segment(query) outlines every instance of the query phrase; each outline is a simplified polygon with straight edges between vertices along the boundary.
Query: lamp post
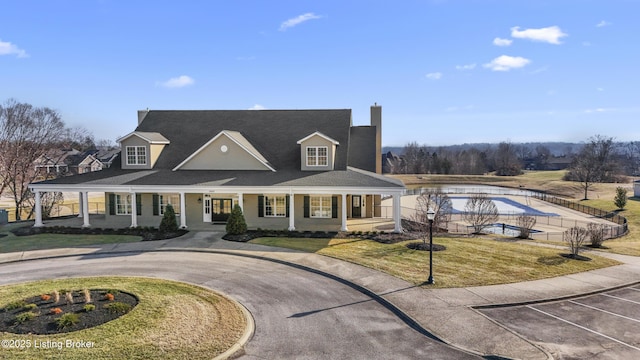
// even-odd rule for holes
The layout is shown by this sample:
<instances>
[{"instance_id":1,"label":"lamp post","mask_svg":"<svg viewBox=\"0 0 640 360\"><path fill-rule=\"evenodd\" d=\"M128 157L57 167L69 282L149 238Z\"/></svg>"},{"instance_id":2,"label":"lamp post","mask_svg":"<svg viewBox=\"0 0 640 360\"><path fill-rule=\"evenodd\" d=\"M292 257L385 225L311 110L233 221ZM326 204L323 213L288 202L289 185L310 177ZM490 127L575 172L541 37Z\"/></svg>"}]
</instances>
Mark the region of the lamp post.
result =
<instances>
[{"instance_id":1,"label":"lamp post","mask_svg":"<svg viewBox=\"0 0 640 360\"><path fill-rule=\"evenodd\" d=\"M427 218L429 222L429 238L430 242L429 255L429 276L427 280L427 284L434 284L433 273L433 238L432 234L433 222L435 218L435 213L430 207L427 212Z\"/></svg>"}]
</instances>

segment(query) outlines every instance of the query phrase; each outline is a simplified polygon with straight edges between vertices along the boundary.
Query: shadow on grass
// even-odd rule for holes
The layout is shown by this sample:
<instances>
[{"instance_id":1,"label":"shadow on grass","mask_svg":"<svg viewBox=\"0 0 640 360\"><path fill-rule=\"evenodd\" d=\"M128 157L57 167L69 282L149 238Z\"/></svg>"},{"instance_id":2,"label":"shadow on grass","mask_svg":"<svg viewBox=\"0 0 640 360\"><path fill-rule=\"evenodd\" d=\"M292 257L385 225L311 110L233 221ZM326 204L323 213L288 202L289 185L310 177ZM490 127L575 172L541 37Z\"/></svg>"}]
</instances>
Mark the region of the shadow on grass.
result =
<instances>
[{"instance_id":1,"label":"shadow on grass","mask_svg":"<svg viewBox=\"0 0 640 360\"><path fill-rule=\"evenodd\" d=\"M553 266L556 265L560 265L570 260L559 255L557 256L547 256L539 257L537 260L538 263L545 265L549 265Z\"/></svg>"}]
</instances>

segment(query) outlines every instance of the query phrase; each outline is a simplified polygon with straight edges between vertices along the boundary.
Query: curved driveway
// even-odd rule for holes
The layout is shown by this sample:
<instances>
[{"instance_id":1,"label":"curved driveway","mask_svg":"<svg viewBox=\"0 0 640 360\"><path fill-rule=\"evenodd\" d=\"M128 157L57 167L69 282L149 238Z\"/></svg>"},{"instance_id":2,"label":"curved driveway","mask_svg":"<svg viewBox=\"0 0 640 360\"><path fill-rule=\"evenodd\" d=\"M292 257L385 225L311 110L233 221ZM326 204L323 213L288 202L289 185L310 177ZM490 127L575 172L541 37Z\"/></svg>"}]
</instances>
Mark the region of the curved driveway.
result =
<instances>
[{"instance_id":1,"label":"curved driveway","mask_svg":"<svg viewBox=\"0 0 640 360\"><path fill-rule=\"evenodd\" d=\"M405 359L426 358L453 359L477 358L424 336L410 328L382 305L352 288L323 276L269 261L222 254L164 251L125 255L89 255L0 264L0 285L43 279L105 275L146 276L189 282L223 292L240 302L252 313L256 324L255 334L245 347L244 359L264 358L295 359L339 358L352 359Z\"/></svg>"}]
</instances>

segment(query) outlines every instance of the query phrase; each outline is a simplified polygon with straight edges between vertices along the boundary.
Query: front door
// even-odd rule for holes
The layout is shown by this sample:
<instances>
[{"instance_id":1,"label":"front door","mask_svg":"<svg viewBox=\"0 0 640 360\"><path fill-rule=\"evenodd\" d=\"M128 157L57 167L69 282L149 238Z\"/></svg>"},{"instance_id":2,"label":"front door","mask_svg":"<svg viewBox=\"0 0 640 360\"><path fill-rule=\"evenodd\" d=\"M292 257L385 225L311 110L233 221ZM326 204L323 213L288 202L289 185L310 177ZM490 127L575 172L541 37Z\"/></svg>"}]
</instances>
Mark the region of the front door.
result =
<instances>
[{"instance_id":1,"label":"front door","mask_svg":"<svg viewBox=\"0 0 640 360\"><path fill-rule=\"evenodd\" d=\"M361 195L352 195L352 218L359 218L361 217L362 199Z\"/></svg>"},{"instance_id":2,"label":"front door","mask_svg":"<svg viewBox=\"0 0 640 360\"><path fill-rule=\"evenodd\" d=\"M212 220L212 214L211 209L212 211L211 204L211 199L210 195L206 194L203 197L203 222L211 222Z\"/></svg>"},{"instance_id":3,"label":"front door","mask_svg":"<svg viewBox=\"0 0 640 360\"><path fill-rule=\"evenodd\" d=\"M232 209L232 199L211 199L212 203L212 222L226 222L229 216Z\"/></svg>"}]
</instances>

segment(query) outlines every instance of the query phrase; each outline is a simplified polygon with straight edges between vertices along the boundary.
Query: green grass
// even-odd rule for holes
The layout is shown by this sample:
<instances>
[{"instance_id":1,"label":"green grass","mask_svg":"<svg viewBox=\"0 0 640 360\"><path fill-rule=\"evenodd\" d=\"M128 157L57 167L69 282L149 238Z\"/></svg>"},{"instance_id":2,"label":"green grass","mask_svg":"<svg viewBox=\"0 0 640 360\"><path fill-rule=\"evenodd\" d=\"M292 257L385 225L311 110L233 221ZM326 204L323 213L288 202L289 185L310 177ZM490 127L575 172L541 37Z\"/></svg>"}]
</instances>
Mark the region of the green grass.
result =
<instances>
[{"instance_id":1,"label":"green grass","mask_svg":"<svg viewBox=\"0 0 640 360\"><path fill-rule=\"evenodd\" d=\"M0 333L0 340L29 340L33 347L26 349L0 349L3 359L166 359L211 359L227 350L240 338L246 327L246 321L242 312L237 306L226 298L207 289L188 284L156 279L120 277L100 277L41 281L16 285L0 286L0 308L11 302L63 288L117 288L137 295L140 303L127 314L117 319L90 329L56 335L27 335ZM94 348L65 348L48 351L33 348L34 342L64 342L68 340L94 342Z\"/></svg>"},{"instance_id":2,"label":"green grass","mask_svg":"<svg viewBox=\"0 0 640 360\"><path fill-rule=\"evenodd\" d=\"M625 255L640 256L640 199L635 198L627 200L627 205L623 211L618 212L618 214L627 218L629 233L626 235L617 239L607 240L602 245L607 247L606 251ZM599 199L587 200L580 202L582 204L613 212L617 210L613 202L613 196L609 199Z\"/></svg>"},{"instance_id":3,"label":"green grass","mask_svg":"<svg viewBox=\"0 0 640 360\"><path fill-rule=\"evenodd\" d=\"M111 235L81 235L59 234L41 234L18 237L9 231L16 227L24 226L24 224L9 224L0 227L0 234L5 234L8 236L0 237L0 253L19 252L24 251L71 247L106 244L119 243L124 243L141 241L141 237L137 236Z\"/></svg>"},{"instance_id":4,"label":"green grass","mask_svg":"<svg viewBox=\"0 0 640 360\"><path fill-rule=\"evenodd\" d=\"M434 243L446 246L447 250L433 253L436 287L444 288L492 285L540 279L576 273L619 264L613 260L591 255L592 261L569 260L559 255L569 250L560 250L531 245L506 242L488 238L460 238L436 237ZM394 244L383 244L369 240L314 239L276 238L261 238L250 241L259 244L283 247L320 254L355 263L393 275L414 284L422 284L427 280L429 252L408 249L405 242Z\"/></svg>"}]
</instances>

